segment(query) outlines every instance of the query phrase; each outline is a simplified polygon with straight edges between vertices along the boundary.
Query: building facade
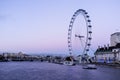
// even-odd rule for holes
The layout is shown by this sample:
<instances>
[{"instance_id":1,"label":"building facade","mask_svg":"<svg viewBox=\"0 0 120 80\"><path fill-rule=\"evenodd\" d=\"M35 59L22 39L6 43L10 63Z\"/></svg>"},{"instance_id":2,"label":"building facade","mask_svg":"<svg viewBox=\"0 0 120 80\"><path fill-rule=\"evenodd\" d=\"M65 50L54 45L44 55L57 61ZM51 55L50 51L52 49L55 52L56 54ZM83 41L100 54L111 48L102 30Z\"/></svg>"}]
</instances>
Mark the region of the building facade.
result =
<instances>
[{"instance_id":1,"label":"building facade","mask_svg":"<svg viewBox=\"0 0 120 80\"><path fill-rule=\"evenodd\" d=\"M117 45L113 47L114 46L110 47L106 48L108 49L102 48L100 48L96 50L95 55L96 62L109 63L115 63L113 62L119 63L120 61L120 44L117 44ZM119 45L119 46L118 47L118 45Z\"/></svg>"},{"instance_id":2,"label":"building facade","mask_svg":"<svg viewBox=\"0 0 120 80\"><path fill-rule=\"evenodd\" d=\"M94 54L95 56L96 62L109 63L120 63L120 32L115 32L117 33L113 33L111 36L110 41L111 46L98 47L98 48Z\"/></svg>"}]
</instances>

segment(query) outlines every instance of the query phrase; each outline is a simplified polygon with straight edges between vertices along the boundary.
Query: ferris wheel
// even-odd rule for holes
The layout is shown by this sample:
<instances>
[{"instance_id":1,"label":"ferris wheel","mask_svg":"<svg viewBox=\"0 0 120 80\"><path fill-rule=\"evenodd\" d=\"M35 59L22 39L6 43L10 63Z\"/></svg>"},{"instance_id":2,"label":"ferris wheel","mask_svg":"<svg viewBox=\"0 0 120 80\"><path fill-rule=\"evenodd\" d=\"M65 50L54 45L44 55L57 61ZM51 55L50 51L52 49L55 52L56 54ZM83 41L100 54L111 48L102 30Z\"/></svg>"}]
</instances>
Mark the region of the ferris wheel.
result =
<instances>
[{"instance_id":1,"label":"ferris wheel","mask_svg":"<svg viewBox=\"0 0 120 80\"><path fill-rule=\"evenodd\" d=\"M92 32L91 28L92 28L91 24L91 20L89 19L89 15L88 14L85 10L81 9L78 9L73 15L70 22L68 32L68 46L69 54L71 55L75 53L76 52L72 52L74 51L73 48L74 48L73 43L73 37L79 39L79 45L83 46L81 47L79 47L79 51L80 51L79 55L89 54L88 53L89 49L90 50L92 35L91 37ZM81 16L83 17L85 26L84 27L85 28L84 31L85 30L83 35L82 32L83 30L77 32L80 32L78 33L73 32L73 30L75 27L74 28L74 24L76 20L76 19L79 15L83 15ZM83 26L77 26L79 27L83 27ZM80 22L79 24L81 24ZM78 30L80 30L79 28ZM81 48L83 49L80 49Z\"/></svg>"}]
</instances>

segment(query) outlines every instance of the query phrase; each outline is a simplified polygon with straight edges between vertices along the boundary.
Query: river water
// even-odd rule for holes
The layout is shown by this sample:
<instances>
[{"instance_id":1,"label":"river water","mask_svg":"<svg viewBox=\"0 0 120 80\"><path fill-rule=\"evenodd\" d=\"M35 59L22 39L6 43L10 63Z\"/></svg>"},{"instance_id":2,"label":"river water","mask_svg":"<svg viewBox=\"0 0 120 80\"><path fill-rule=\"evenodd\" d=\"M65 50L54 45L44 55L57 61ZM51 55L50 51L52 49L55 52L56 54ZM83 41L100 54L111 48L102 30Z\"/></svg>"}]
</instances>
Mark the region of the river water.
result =
<instances>
[{"instance_id":1,"label":"river water","mask_svg":"<svg viewBox=\"0 0 120 80\"><path fill-rule=\"evenodd\" d=\"M81 65L71 66L62 65L50 63L44 62L0 62L0 80L120 80L120 69L116 68L114 68L103 66L96 66L99 67L95 70L92 70L82 69L82 66Z\"/></svg>"}]
</instances>

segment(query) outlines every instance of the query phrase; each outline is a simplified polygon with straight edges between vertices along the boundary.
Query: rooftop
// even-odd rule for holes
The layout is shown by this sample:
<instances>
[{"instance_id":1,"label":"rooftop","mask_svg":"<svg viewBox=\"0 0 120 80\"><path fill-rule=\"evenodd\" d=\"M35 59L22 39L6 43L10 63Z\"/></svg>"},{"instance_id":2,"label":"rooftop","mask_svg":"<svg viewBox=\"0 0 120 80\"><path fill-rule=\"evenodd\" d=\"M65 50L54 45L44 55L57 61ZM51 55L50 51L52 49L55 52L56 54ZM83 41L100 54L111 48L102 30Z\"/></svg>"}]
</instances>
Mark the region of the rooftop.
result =
<instances>
[{"instance_id":1,"label":"rooftop","mask_svg":"<svg viewBox=\"0 0 120 80\"><path fill-rule=\"evenodd\" d=\"M111 37L113 35L119 34L120 36L120 32L116 32L112 34L111 33Z\"/></svg>"},{"instance_id":2,"label":"rooftop","mask_svg":"<svg viewBox=\"0 0 120 80\"><path fill-rule=\"evenodd\" d=\"M116 44L116 46L104 47L98 48L95 53L95 54L99 52L112 52L113 49L120 48L120 43Z\"/></svg>"}]
</instances>

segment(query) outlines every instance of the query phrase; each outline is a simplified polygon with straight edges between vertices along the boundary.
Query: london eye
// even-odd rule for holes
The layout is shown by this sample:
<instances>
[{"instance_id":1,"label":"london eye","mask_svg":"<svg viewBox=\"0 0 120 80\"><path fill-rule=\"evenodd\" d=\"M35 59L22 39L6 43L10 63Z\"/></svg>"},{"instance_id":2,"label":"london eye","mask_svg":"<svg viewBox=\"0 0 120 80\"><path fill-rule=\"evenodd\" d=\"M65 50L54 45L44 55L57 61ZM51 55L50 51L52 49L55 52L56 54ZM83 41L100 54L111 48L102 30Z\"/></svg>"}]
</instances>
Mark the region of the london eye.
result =
<instances>
[{"instance_id":1,"label":"london eye","mask_svg":"<svg viewBox=\"0 0 120 80\"><path fill-rule=\"evenodd\" d=\"M88 54L88 53L90 49L92 36L91 37L92 32L91 27L92 29L91 22L91 21L88 14L85 10L81 9L78 9L73 15L70 21L68 32L68 50L70 55L76 54L81 55ZM76 47L77 44L79 46L78 49L75 49ZM84 24L82 25L77 25L79 24ZM82 19L82 20L79 19L83 18Z\"/></svg>"}]
</instances>

